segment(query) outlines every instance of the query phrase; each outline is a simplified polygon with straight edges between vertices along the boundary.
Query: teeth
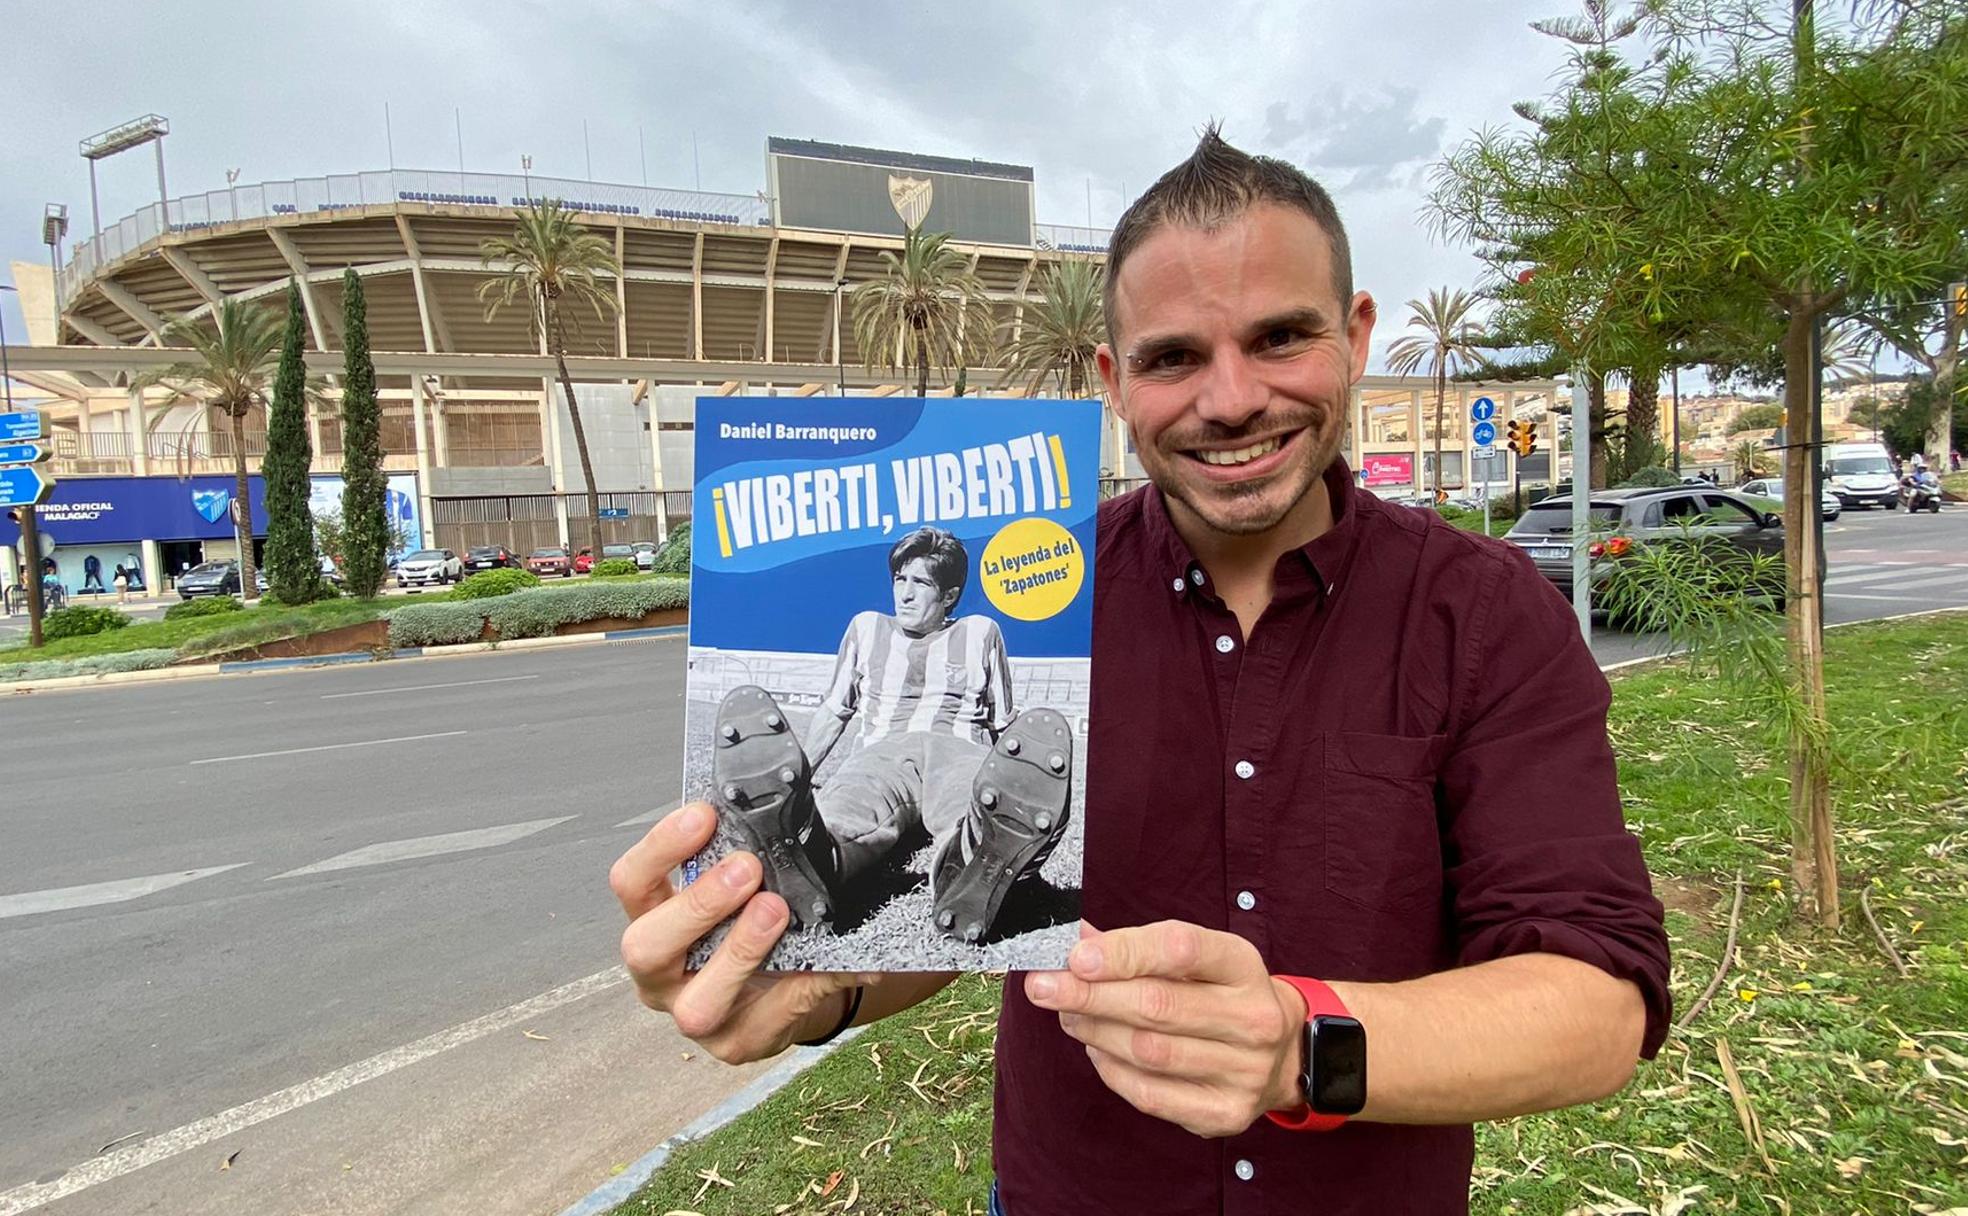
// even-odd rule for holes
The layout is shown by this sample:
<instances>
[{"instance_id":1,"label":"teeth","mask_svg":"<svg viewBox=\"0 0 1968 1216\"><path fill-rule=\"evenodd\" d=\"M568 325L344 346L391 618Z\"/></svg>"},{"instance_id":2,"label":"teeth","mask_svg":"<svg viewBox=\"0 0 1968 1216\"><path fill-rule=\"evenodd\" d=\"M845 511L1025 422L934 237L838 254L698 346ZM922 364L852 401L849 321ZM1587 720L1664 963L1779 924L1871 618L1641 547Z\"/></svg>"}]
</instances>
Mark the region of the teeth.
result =
<instances>
[{"instance_id":1,"label":"teeth","mask_svg":"<svg viewBox=\"0 0 1968 1216\"><path fill-rule=\"evenodd\" d=\"M1281 445L1280 440L1273 438L1245 448L1231 451L1200 451L1195 454L1206 463L1222 466L1241 465L1276 451Z\"/></svg>"}]
</instances>

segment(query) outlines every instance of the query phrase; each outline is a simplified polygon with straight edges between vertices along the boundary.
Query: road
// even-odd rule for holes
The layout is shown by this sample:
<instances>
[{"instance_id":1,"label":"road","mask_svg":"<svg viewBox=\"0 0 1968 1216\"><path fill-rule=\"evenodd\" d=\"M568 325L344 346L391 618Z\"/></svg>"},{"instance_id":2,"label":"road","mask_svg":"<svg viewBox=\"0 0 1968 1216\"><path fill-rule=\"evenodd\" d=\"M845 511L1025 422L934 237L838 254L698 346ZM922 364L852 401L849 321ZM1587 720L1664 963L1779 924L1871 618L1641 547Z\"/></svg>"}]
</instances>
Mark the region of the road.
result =
<instances>
[{"instance_id":1,"label":"road","mask_svg":"<svg viewBox=\"0 0 1968 1216\"><path fill-rule=\"evenodd\" d=\"M622 919L604 883L608 865L676 795L684 665L680 639L15 696L0 713L5 760L0 829L0 1216L18 1213L553 1213L752 1078L709 1060L637 1005L614 968ZM1829 530L1833 621L1968 602L1968 510L1910 519L1899 513L1849 514ZM1606 663L1658 646L1656 641L1600 629L1594 647Z\"/></svg>"}]
</instances>

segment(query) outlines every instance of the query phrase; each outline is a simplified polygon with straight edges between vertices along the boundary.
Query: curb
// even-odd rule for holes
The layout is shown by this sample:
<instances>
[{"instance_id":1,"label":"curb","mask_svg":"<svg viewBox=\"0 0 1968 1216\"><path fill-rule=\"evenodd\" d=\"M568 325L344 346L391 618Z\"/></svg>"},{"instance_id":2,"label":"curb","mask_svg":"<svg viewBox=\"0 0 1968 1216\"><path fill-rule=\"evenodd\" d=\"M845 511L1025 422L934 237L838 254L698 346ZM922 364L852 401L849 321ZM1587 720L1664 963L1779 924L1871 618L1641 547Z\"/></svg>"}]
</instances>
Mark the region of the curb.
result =
<instances>
[{"instance_id":1,"label":"curb","mask_svg":"<svg viewBox=\"0 0 1968 1216\"><path fill-rule=\"evenodd\" d=\"M1868 618L1862 620L1828 623L1823 627L1828 630L1876 624L1957 613L1968 612L1968 605L1951 605L1942 607ZM1606 673L1681 657L1681 651L1671 650L1661 654L1646 656L1600 665L1601 672Z\"/></svg>"},{"instance_id":2,"label":"curb","mask_svg":"<svg viewBox=\"0 0 1968 1216\"><path fill-rule=\"evenodd\" d=\"M0 683L0 694L19 693L246 674L348 664L495 652L590 643L644 640L686 635L688 625L674 625L582 634L573 634L490 643L484 642L397 649L386 654L360 651L326 655L175 666L127 672L49 678Z\"/></svg>"},{"instance_id":3,"label":"curb","mask_svg":"<svg viewBox=\"0 0 1968 1216\"><path fill-rule=\"evenodd\" d=\"M662 1141L658 1146L563 1211L558 1216L602 1216L629 1199L661 1168L678 1148L711 1134L749 1111L800 1074L861 1035L866 1026L853 1028L825 1046L798 1048L777 1065L678 1132Z\"/></svg>"}]
</instances>

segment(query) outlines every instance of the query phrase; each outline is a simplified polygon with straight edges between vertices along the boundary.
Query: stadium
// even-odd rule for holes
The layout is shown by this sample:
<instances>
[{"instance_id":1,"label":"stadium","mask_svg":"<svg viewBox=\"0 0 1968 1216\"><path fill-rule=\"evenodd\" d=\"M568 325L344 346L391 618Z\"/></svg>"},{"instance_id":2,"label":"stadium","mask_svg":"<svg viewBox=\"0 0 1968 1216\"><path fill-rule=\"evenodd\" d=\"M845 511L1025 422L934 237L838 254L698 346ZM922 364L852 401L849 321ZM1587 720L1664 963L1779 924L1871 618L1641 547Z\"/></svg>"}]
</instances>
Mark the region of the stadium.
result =
<instances>
[{"instance_id":1,"label":"stadium","mask_svg":"<svg viewBox=\"0 0 1968 1216\"><path fill-rule=\"evenodd\" d=\"M489 320L475 293L493 271L480 258L482 240L512 234L519 210L534 199L559 198L612 247L620 269L607 315L579 314L567 359L594 464L605 542L659 539L689 513L693 406L698 395L885 395L911 391L907 370L868 369L845 299L856 285L883 275L882 253L901 249L905 222L948 233L986 289L997 332L1015 336L1047 265L1067 257L1105 258L1106 230L1038 222L1031 167L769 137L759 191L741 195L507 174L394 169L249 184L167 199L159 201L108 223L93 214L68 250L50 214L50 264L13 263L29 341L7 349L13 378L48 418L58 481L45 513L64 571L87 560L139 562L153 588L189 565L238 553L227 520L176 509L184 484L230 486L233 438L194 405L169 406L164 390L133 393L130 378L186 357L159 344L171 317L208 315L225 299L283 307L290 279L301 283L311 371L329 380L328 402L308 417L323 501L333 502L342 449L333 385L341 369L343 273L351 268L363 280L368 332L384 409L383 446L410 545L586 545L584 481L552 360L518 307ZM1348 457L1380 491L1417 490L1431 480L1435 417L1433 387L1420 379L1370 376L1357 388ZM1444 417L1444 484L1463 486L1470 468L1469 400L1493 396L1498 418L1546 416L1553 385L1529 381L1505 386L1451 385ZM1110 492L1139 482L1125 430L1110 418L1102 461ZM86 157L155 143L159 120L148 118L83 143ZM985 357L966 374L971 394L1025 394ZM254 468L264 447L264 417L247 419L245 449ZM1501 454L1487 466L1492 484L1507 485L1515 467ZM1523 463L1526 478L1543 478L1543 452ZM0 551L0 571L11 578L15 559ZM0 521L0 550L18 536Z\"/></svg>"}]
</instances>

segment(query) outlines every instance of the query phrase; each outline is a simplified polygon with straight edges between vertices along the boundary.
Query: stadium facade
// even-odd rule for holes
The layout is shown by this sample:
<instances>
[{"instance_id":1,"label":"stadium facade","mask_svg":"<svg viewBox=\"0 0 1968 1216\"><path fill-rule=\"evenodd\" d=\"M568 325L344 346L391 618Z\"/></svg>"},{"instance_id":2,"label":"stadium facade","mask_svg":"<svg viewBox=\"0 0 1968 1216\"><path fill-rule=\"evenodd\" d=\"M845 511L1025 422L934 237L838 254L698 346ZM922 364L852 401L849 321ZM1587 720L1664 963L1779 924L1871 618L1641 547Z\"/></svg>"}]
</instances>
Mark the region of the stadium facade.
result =
<instances>
[{"instance_id":1,"label":"stadium facade","mask_svg":"<svg viewBox=\"0 0 1968 1216\"><path fill-rule=\"evenodd\" d=\"M342 455L332 382L341 365L343 272L360 275L383 407L385 462L407 503L413 543L441 545L585 543L582 473L553 365L520 307L488 320L475 292L491 272L478 254L483 239L511 234L516 213L531 199L560 198L612 246L623 273L612 282L614 310L579 316L568 359L605 509L604 542L655 539L688 514L694 403L698 395L885 395L908 391L908 372L868 368L845 303L854 286L883 274L882 254L899 249L905 223L950 233L989 293L992 327L1015 336L1048 264L1067 257L1105 258L1106 230L1038 222L1030 167L775 138L766 144L764 189L744 196L504 174L390 170L237 186L153 204L79 240L61 267L14 263L30 340L8 349L16 383L44 396L59 479L48 521L66 579L92 553L104 568L137 555L153 588L188 562L237 554L223 521L184 522L155 503L232 471L231 438L199 409L128 389L131 376L184 357L158 344L168 318L206 315L227 298L281 307L290 278L302 283L311 370L331 380L328 404L309 416L317 472L332 479ZM1429 483L1435 424L1432 388L1416 379L1370 377L1357 389L1349 456L1376 489L1406 490ZM1497 419L1546 415L1552 384L1453 385L1444 415L1444 483L1460 487L1470 466L1468 401L1486 393L1498 403ZM1113 490L1140 478L1124 429L1110 421L1103 463ZM988 365L968 372L971 393L1024 395ZM0 520L0 579L12 578L14 532ZM247 454L257 468L265 419L248 419ZM1492 481L1506 484L1514 470L1502 455L1487 467Z\"/></svg>"}]
</instances>

